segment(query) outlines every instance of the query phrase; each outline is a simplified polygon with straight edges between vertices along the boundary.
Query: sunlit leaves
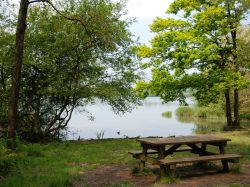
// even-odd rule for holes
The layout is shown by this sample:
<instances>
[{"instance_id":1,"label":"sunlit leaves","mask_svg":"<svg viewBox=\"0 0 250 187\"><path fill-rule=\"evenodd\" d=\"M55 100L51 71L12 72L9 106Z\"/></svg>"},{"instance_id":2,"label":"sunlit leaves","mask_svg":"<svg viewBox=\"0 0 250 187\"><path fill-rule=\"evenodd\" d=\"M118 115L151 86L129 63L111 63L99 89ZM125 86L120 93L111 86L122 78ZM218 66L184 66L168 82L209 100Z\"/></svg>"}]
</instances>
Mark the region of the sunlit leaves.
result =
<instances>
[{"instance_id":1,"label":"sunlit leaves","mask_svg":"<svg viewBox=\"0 0 250 187\"><path fill-rule=\"evenodd\" d=\"M158 16L150 26L152 32L156 34L152 40L150 48L144 45L138 48L138 55L147 59L151 62L146 64L148 68L150 64L155 68L152 73L152 79L147 84L151 94L157 95L166 101L170 101L174 99L183 98L184 93L188 88L192 89L194 94L198 100L209 101L207 98L216 98L215 96L230 89L239 89L243 88L248 84L237 68L240 63L236 61L240 54L237 48L235 36L241 21L247 13L246 2L242 0L235 0L231 1L227 0L175 0L168 9L167 14L177 14L178 18L159 18Z\"/></svg>"}]
</instances>

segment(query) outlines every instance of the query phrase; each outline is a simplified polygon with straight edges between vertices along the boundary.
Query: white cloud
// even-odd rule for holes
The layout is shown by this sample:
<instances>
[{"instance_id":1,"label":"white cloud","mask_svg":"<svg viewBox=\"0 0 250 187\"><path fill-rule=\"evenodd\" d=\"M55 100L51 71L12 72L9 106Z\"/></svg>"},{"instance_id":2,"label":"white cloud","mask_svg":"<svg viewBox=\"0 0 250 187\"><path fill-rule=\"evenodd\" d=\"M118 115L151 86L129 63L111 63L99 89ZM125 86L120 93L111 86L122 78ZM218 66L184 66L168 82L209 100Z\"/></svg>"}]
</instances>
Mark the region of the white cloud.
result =
<instances>
[{"instance_id":1,"label":"white cloud","mask_svg":"<svg viewBox=\"0 0 250 187\"><path fill-rule=\"evenodd\" d=\"M148 19L152 20L153 19L157 16L163 16L169 6L173 1L174 0L129 0L127 5L128 15L132 17L142 18L144 19Z\"/></svg>"}]
</instances>

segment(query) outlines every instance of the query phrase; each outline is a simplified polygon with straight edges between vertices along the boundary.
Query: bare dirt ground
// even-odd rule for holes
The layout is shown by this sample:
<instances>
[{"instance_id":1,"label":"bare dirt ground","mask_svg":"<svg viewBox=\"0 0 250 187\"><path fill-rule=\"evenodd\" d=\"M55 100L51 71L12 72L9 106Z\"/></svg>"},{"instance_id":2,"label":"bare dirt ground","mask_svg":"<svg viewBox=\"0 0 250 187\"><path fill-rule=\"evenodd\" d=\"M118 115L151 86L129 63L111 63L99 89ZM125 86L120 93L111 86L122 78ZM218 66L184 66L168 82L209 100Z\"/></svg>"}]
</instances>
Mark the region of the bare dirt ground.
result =
<instances>
[{"instance_id":1,"label":"bare dirt ground","mask_svg":"<svg viewBox=\"0 0 250 187\"><path fill-rule=\"evenodd\" d=\"M153 171L145 175L141 174L132 174L132 170L135 165L127 164L113 164L109 165L105 165L101 166L93 170L85 172L81 179L74 183L73 187L108 187L112 186L117 187L124 187L129 186L138 187L142 186L155 187L171 186L176 187L198 187L223 186L227 186L231 184L240 184L243 186L250 186L250 164L245 164L241 165L241 173L230 172L226 173L221 172L216 169L209 168L188 167L188 166L177 168L176 172L179 177L175 183L169 183L163 180L159 180L159 169L154 167L149 166L150 170Z\"/></svg>"}]
</instances>

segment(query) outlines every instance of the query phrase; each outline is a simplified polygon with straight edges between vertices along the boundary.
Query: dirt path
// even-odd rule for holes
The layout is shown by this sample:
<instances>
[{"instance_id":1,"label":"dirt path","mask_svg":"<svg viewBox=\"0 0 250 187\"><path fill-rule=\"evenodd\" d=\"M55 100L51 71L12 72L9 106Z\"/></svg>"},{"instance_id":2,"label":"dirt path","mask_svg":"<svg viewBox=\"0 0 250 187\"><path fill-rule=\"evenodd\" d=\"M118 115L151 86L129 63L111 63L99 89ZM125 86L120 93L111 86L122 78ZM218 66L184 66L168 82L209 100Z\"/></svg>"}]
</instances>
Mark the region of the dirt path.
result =
<instances>
[{"instance_id":1,"label":"dirt path","mask_svg":"<svg viewBox=\"0 0 250 187\"><path fill-rule=\"evenodd\" d=\"M83 177L72 186L75 187L105 187L114 186L116 187L121 186L125 187L128 186L141 187L139 186L147 187L145 186L161 187L165 186L184 187L199 187L222 186L227 186L234 183L250 186L250 164L246 164L242 165L242 174L232 173L223 173L213 169L202 169L186 167L182 167L181 169L177 169L177 173L181 176L179 180L175 183L168 184L157 180L158 176L157 171L158 169L151 167L152 171L155 171L147 175L136 175L132 174L133 165L123 164L124 165L112 164L110 165L104 165L97 168L97 169L85 172Z\"/></svg>"}]
</instances>

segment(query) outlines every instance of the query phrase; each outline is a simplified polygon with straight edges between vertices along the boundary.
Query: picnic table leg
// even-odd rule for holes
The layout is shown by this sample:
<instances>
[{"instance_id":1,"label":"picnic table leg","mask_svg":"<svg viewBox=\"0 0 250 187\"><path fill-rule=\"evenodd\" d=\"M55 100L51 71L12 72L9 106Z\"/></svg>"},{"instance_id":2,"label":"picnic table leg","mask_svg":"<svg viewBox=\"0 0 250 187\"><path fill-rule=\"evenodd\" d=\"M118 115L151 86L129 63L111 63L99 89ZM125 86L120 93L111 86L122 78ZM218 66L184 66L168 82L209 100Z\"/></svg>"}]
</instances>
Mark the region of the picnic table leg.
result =
<instances>
[{"instance_id":1,"label":"picnic table leg","mask_svg":"<svg viewBox=\"0 0 250 187\"><path fill-rule=\"evenodd\" d=\"M141 145L143 150L142 151L142 152L144 156L147 156L147 150L148 150L147 146L146 146L142 144L143 145ZM142 171L144 169L145 165L145 161L141 160L140 163L139 168L140 166L140 171Z\"/></svg>"},{"instance_id":2,"label":"picnic table leg","mask_svg":"<svg viewBox=\"0 0 250 187\"><path fill-rule=\"evenodd\" d=\"M161 146L157 149L160 149L158 150L159 154L158 152L158 158L160 159L164 159L165 157L165 145Z\"/></svg>"},{"instance_id":3,"label":"picnic table leg","mask_svg":"<svg viewBox=\"0 0 250 187\"><path fill-rule=\"evenodd\" d=\"M161 176L166 176L169 172L170 174L170 166L165 166L161 165L160 168L160 172ZM165 145L161 146L158 148L158 159L164 159L165 157Z\"/></svg>"},{"instance_id":4,"label":"picnic table leg","mask_svg":"<svg viewBox=\"0 0 250 187\"><path fill-rule=\"evenodd\" d=\"M222 160L223 171L228 171L229 170L228 161ZM225 154L224 145L225 144L220 144L219 146L220 154Z\"/></svg>"},{"instance_id":5,"label":"picnic table leg","mask_svg":"<svg viewBox=\"0 0 250 187\"><path fill-rule=\"evenodd\" d=\"M203 143L201 145L201 149L204 151L206 151L207 144Z\"/></svg>"}]
</instances>

